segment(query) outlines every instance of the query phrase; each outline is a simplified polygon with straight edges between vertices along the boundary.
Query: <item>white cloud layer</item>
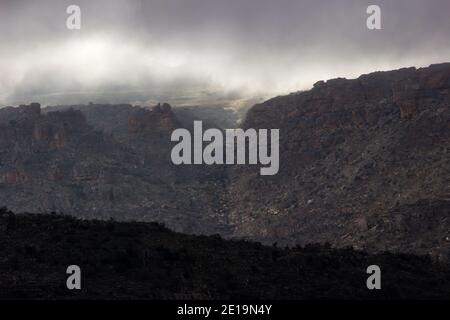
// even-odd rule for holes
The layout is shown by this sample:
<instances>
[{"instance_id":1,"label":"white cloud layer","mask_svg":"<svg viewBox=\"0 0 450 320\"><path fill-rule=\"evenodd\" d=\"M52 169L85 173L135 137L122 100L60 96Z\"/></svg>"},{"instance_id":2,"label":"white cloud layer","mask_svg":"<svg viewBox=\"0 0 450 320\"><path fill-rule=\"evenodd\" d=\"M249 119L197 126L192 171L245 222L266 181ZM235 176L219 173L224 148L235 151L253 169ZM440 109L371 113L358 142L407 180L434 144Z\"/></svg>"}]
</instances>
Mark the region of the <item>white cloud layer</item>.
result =
<instances>
[{"instance_id":1,"label":"white cloud layer","mask_svg":"<svg viewBox=\"0 0 450 320\"><path fill-rule=\"evenodd\" d=\"M121 0L80 1L82 12L82 30L73 32L65 29L66 7L71 1L19 1L1 0L0 27L3 31L0 35L0 104L16 104L33 100L63 103L70 94L97 94L105 99L126 92L115 99L131 101L170 97L181 101L204 95L206 100L218 92L239 99L251 97L266 97L309 88L315 81L337 77L355 77L362 73L408 66L421 66L450 60L450 23L445 12L450 12L450 2L442 0L420 1L413 0L381 1L383 30L369 31L365 27L367 3L348 0L337 1L285 0L275 1L257 0L232 1L176 0L147 0L126 2Z\"/></svg>"}]
</instances>

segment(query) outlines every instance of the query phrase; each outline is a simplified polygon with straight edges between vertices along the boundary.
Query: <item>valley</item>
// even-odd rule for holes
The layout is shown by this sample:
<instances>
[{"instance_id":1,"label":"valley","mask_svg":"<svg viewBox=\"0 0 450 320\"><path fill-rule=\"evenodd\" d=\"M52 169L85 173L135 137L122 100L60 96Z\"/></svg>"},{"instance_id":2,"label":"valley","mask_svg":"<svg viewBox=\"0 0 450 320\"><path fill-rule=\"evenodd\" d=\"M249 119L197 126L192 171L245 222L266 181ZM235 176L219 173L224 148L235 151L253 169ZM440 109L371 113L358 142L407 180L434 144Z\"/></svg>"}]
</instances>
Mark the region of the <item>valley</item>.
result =
<instances>
[{"instance_id":1,"label":"valley","mask_svg":"<svg viewBox=\"0 0 450 320\"><path fill-rule=\"evenodd\" d=\"M240 126L242 130L280 128L279 173L271 176L260 176L258 166L215 165L175 166L169 158L174 144L169 137L175 129L184 128L192 133L194 120L204 121L204 127L226 129L236 117L229 110L184 108L162 104L151 107L100 104L42 107L38 103L0 109L0 204L16 212L60 212L80 218L125 221L159 222L176 231L191 234L219 234L226 238L248 239L265 243L294 246L312 243L328 243L337 248L348 246L375 253L387 251L430 255L442 260L448 260L450 251L450 177L450 64L441 64L423 68L409 68L363 75L356 79L335 79L317 82L311 90L273 98L250 109Z\"/></svg>"}]
</instances>

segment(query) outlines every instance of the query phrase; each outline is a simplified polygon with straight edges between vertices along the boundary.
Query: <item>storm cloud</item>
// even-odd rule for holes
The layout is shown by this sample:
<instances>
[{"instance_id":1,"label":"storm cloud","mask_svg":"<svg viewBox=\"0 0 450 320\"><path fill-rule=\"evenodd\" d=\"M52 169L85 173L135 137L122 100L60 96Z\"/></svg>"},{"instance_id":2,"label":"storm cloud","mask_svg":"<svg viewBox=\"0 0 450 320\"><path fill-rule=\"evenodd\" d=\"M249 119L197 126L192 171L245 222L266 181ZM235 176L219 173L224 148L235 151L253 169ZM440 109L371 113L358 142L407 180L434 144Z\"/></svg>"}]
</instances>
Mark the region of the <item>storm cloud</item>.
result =
<instances>
[{"instance_id":1,"label":"storm cloud","mask_svg":"<svg viewBox=\"0 0 450 320\"><path fill-rule=\"evenodd\" d=\"M411 66L419 67L450 60L450 2L446 0L399 0L393 1L319 0L139 0L41 1L0 0L0 105L16 104L34 101L44 103L84 103L88 100L114 102L152 101L163 100L180 104L207 104L212 102L249 101L309 88L318 80L340 77L355 77L362 73ZM81 7L82 30L67 30L66 25L66 8L73 3ZM366 26L367 8L371 3L381 6L382 30L368 30Z\"/></svg>"}]
</instances>

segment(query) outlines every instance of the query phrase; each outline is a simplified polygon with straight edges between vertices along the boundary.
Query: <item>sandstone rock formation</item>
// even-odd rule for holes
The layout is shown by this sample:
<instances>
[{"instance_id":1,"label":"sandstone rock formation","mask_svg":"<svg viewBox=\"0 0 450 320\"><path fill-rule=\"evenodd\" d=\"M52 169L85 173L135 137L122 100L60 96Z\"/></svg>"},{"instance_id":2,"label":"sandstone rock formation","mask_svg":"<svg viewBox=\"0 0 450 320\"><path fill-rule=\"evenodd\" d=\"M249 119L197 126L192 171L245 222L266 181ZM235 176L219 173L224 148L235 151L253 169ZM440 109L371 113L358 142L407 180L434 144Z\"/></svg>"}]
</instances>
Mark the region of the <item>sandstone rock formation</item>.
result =
<instances>
[{"instance_id":1,"label":"sandstone rock formation","mask_svg":"<svg viewBox=\"0 0 450 320\"><path fill-rule=\"evenodd\" d=\"M261 177L255 174L256 169L248 166L233 169L230 188L232 203L231 221L236 227L236 235L262 240L290 243L329 242L337 246L351 245L375 251L388 249L432 254L449 258L450 243L447 239L450 233L450 63L419 69L412 68L368 74L353 80L337 79L316 83L312 90L275 98L253 107L248 114L244 124L246 128L280 128L280 173L273 177Z\"/></svg>"},{"instance_id":2,"label":"sandstone rock formation","mask_svg":"<svg viewBox=\"0 0 450 320\"><path fill-rule=\"evenodd\" d=\"M175 230L193 233L219 233L228 234L226 216L219 211L220 192L224 187L221 177L225 174L221 168L205 168L175 167L170 160L170 133L180 124L168 104L151 108L143 108L126 105L113 106L105 105L89 105L89 112L76 106L42 110L37 103L26 106L0 109L0 203L18 212L31 211L51 212L55 211L86 218L126 220L158 221Z\"/></svg>"}]
</instances>

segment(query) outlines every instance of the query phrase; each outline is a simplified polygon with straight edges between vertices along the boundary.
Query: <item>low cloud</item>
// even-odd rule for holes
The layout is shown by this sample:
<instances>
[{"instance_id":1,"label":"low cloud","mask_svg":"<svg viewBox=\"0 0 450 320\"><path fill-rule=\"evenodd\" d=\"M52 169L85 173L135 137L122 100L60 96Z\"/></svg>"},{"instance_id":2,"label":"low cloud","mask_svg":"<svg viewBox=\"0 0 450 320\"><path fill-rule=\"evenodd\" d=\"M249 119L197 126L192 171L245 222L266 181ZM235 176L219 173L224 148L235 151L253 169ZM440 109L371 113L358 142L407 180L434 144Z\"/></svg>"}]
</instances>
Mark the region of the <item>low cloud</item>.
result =
<instances>
[{"instance_id":1,"label":"low cloud","mask_svg":"<svg viewBox=\"0 0 450 320\"><path fill-rule=\"evenodd\" d=\"M0 104L16 104L35 100L45 103L86 102L86 99L130 102L165 99L184 104L227 100L227 96L237 101L258 97L263 98L309 88L315 81L336 77L355 77L362 73L408 66L421 66L446 61L450 55L450 21L446 18L450 8L448 1L434 0L425 2L412 0L381 1L383 30L369 31L365 26L367 3L348 0L336 1L251 0L237 1L194 0L78 1L82 11L82 30L70 31L65 28L66 8L73 1L17 1L1 0L0 23Z\"/></svg>"}]
</instances>

